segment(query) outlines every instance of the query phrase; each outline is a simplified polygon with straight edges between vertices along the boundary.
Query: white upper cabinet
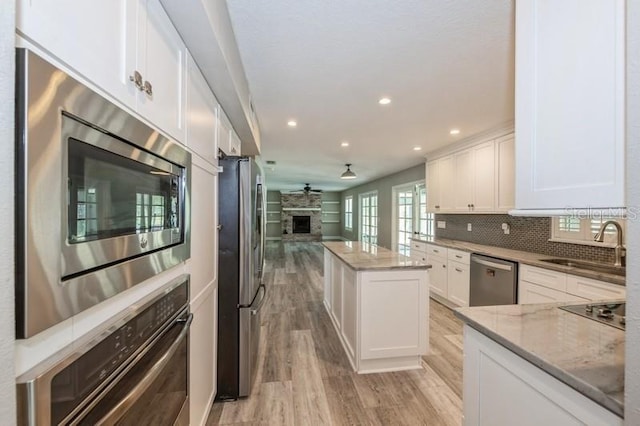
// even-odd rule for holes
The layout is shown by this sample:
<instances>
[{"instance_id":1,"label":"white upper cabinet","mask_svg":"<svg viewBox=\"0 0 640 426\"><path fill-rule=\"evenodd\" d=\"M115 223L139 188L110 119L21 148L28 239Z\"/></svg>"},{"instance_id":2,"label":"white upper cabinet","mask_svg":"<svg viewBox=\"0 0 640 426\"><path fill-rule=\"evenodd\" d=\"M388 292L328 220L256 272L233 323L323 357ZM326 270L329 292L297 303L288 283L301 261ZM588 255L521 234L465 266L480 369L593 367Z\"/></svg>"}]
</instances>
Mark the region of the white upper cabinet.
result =
<instances>
[{"instance_id":1,"label":"white upper cabinet","mask_svg":"<svg viewBox=\"0 0 640 426\"><path fill-rule=\"evenodd\" d=\"M141 73L143 78L143 85L142 90L138 90L138 112L145 117L178 140L183 141L185 133L184 124L185 94L185 84L186 48L158 0L139 0L138 27L135 67L133 62L127 62L127 71L131 73L137 71Z\"/></svg>"},{"instance_id":2,"label":"white upper cabinet","mask_svg":"<svg viewBox=\"0 0 640 426\"><path fill-rule=\"evenodd\" d=\"M516 210L625 207L624 187L625 43L625 0L519 0L516 5L516 109L515 113L516 147Z\"/></svg>"},{"instance_id":3,"label":"white upper cabinet","mask_svg":"<svg viewBox=\"0 0 640 426\"><path fill-rule=\"evenodd\" d=\"M450 155L428 162L426 175L427 195L427 211L437 213L503 213L512 208L514 195L514 164L513 133L494 140L483 141L459 150Z\"/></svg>"},{"instance_id":4,"label":"white upper cabinet","mask_svg":"<svg viewBox=\"0 0 640 426\"><path fill-rule=\"evenodd\" d=\"M218 122L216 110L217 106L216 100L200 71L192 58L188 55L187 62L187 92L186 127L187 135L186 139L187 145L191 150L212 164L217 165L218 150L216 136Z\"/></svg>"},{"instance_id":5,"label":"white upper cabinet","mask_svg":"<svg viewBox=\"0 0 640 426\"><path fill-rule=\"evenodd\" d=\"M65 66L97 86L113 98L119 100L131 108L135 108L135 98L132 97L133 89L129 87L128 76L124 74L125 46L129 42L135 43L135 39L128 41L130 20L135 20L138 2L125 0L98 0L89 2L81 0L19 0L17 4L16 25L18 34L30 42L42 48L60 60Z\"/></svg>"},{"instance_id":6,"label":"white upper cabinet","mask_svg":"<svg viewBox=\"0 0 640 426\"><path fill-rule=\"evenodd\" d=\"M454 156L448 156L437 160L427 163L426 172L426 176L428 189L427 196L427 205L428 211L438 213L453 210L456 198L453 190L455 171L455 160Z\"/></svg>"},{"instance_id":7,"label":"white upper cabinet","mask_svg":"<svg viewBox=\"0 0 640 426\"><path fill-rule=\"evenodd\" d=\"M495 145L496 159L498 166L496 172L496 187L495 191L496 197L496 210L507 212L515 207L515 139L513 133L506 136L496 139Z\"/></svg>"},{"instance_id":8,"label":"white upper cabinet","mask_svg":"<svg viewBox=\"0 0 640 426\"><path fill-rule=\"evenodd\" d=\"M231 156L237 156L241 155L241 143L230 122L226 115L220 106L218 106L219 121L220 125L218 134L219 146L220 150L225 154Z\"/></svg>"},{"instance_id":9,"label":"white upper cabinet","mask_svg":"<svg viewBox=\"0 0 640 426\"><path fill-rule=\"evenodd\" d=\"M490 212L495 210L495 143L492 141L490 142L478 145L472 148L473 158L472 186L473 190L473 197L471 201L471 212Z\"/></svg>"},{"instance_id":10,"label":"white upper cabinet","mask_svg":"<svg viewBox=\"0 0 640 426\"><path fill-rule=\"evenodd\" d=\"M135 111L158 128L180 141L184 141L185 64L186 48L161 6L158 0L98 0L89 2L78 0L63 0L54 2L42 0L20 0L17 9L17 29L19 34L29 42L45 50L58 61L60 66L96 86L99 91Z\"/></svg>"}]
</instances>

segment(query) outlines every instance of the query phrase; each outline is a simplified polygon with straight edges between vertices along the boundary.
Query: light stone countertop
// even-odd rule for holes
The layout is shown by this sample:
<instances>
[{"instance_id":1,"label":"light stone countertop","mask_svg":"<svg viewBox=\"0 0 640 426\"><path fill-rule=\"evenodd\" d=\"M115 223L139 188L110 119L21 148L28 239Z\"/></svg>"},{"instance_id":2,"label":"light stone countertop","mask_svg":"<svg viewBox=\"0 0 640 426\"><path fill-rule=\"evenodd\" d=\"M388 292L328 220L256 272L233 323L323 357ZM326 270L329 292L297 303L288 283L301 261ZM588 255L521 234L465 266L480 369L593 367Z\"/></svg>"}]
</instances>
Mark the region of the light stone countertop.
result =
<instances>
[{"instance_id":1,"label":"light stone countertop","mask_svg":"<svg viewBox=\"0 0 640 426\"><path fill-rule=\"evenodd\" d=\"M542 261L540 259L548 259L557 258L557 256L551 256L542 254L509 249L493 246L479 244L456 240L430 237L423 237L419 238L411 238L414 240L449 248L500 258L542 268L598 280L618 285L625 285L625 277L568 266L560 265Z\"/></svg>"},{"instance_id":2,"label":"light stone countertop","mask_svg":"<svg viewBox=\"0 0 640 426\"><path fill-rule=\"evenodd\" d=\"M400 254L380 246L354 241L333 241L331 242L322 242L323 246L344 262L348 266L356 271L379 270L410 269L430 269L431 265Z\"/></svg>"},{"instance_id":3,"label":"light stone countertop","mask_svg":"<svg viewBox=\"0 0 640 426\"><path fill-rule=\"evenodd\" d=\"M625 331L558 309L565 304L555 304L510 305L462 308L456 309L456 315L473 328L510 350L619 416L624 418L624 359Z\"/></svg>"}]
</instances>

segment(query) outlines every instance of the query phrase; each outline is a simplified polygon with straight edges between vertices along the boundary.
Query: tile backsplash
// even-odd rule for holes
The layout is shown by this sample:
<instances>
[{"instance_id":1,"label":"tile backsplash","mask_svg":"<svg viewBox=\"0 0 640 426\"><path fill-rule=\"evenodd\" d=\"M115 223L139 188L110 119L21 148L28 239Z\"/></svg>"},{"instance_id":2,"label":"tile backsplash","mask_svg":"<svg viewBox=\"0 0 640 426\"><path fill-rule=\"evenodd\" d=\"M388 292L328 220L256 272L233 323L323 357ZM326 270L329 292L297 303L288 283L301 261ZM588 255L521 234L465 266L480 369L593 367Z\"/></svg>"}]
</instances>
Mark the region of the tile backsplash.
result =
<instances>
[{"instance_id":1,"label":"tile backsplash","mask_svg":"<svg viewBox=\"0 0 640 426\"><path fill-rule=\"evenodd\" d=\"M515 217L507 215L492 215L436 214L435 221L446 221L446 229L436 228L435 232L436 237L452 239L487 245L543 254L551 256L573 258L610 263L614 262L614 250L610 248L548 241L551 233L551 218L533 217ZM501 227L503 223L510 224L510 234L504 234ZM471 224L472 231L467 230L468 224Z\"/></svg>"}]
</instances>

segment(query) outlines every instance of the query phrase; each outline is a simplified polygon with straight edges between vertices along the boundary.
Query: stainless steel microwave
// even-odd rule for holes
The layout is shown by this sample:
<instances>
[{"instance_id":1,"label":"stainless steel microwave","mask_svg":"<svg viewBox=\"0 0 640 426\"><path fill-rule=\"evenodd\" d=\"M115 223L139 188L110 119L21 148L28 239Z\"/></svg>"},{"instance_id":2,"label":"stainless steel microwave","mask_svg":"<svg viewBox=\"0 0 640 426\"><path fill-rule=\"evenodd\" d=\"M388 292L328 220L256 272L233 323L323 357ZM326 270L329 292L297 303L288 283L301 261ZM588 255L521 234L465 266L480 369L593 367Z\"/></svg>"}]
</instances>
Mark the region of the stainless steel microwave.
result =
<instances>
[{"instance_id":1,"label":"stainless steel microwave","mask_svg":"<svg viewBox=\"0 0 640 426\"><path fill-rule=\"evenodd\" d=\"M18 338L27 338L54 325L187 259L190 255L189 224L189 204L191 155L183 146L145 124L27 49L17 49L16 108L17 178L16 199L16 271L16 329Z\"/></svg>"}]
</instances>

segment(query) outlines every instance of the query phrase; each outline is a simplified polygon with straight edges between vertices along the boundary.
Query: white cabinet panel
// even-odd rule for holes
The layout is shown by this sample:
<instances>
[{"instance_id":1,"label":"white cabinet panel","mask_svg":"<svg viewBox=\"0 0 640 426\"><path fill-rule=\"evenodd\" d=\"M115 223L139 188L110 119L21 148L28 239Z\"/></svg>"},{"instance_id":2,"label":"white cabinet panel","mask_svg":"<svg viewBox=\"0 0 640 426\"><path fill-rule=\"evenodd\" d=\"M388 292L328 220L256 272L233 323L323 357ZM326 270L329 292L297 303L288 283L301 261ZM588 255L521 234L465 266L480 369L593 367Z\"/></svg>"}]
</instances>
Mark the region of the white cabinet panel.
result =
<instances>
[{"instance_id":1,"label":"white cabinet panel","mask_svg":"<svg viewBox=\"0 0 640 426\"><path fill-rule=\"evenodd\" d=\"M344 268L343 273L343 315L341 328L343 340L351 358L355 358L356 354L357 336L358 301L357 282L357 276L356 271L348 268Z\"/></svg>"},{"instance_id":2,"label":"white cabinet panel","mask_svg":"<svg viewBox=\"0 0 640 426\"><path fill-rule=\"evenodd\" d=\"M525 281L519 281L518 298L519 304L549 303L562 302L577 302L588 301L588 299L582 298L568 293Z\"/></svg>"},{"instance_id":3,"label":"white cabinet panel","mask_svg":"<svg viewBox=\"0 0 640 426\"><path fill-rule=\"evenodd\" d=\"M454 303L464 307L469 306L470 278L470 268L469 264L453 261L449 261L447 269L448 270L447 287L447 298Z\"/></svg>"},{"instance_id":4,"label":"white cabinet panel","mask_svg":"<svg viewBox=\"0 0 640 426\"><path fill-rule=\"evenodd\" d=\"M455 192L458 189L455 185L455 180L454 159L452 155L439 160L439 167L438 167L440 187L440 197L438 211L451 211L454 209L455 197Z\"/></svg>"},{"instance_id":5,"label":"white cabinet panel","mask_svg":"<svg viewBox=\"0 0 640 426\"><path fill-rule=\"evenodd\" d=\"M204 424L215 392L215 364L216 356L214 339L217 334L217 329L213 328L217 315L215 309L213 292L209 294L193 313L194 317L190 330L189 343L190 347L189 360L189 396L190 422L195 425Z\"/></svg>"},{"instance_id":6,"label":"white cabinet panel","mask_svg":"<svg viewBox=\"0 0 640 426\"><path fill-rule=\"evenodd\" d=\"M430 290L436 294L444 298L448 298L448 284L447 263L446 258L442 258L429 256L428 261L432 266L432 268L428 270L430 281Z\"/></svg>"},{"instance_id":7,"label":"white cabinet panel","mask_svg":"<svg viewBox=\"0 0 640 426\"><path fill-rule=\"evenodd\" d=\"M564 273L527 265L520 265L520 280L534 283L543 286L557 290L557 291L566 292L566 274Z\"/></svg>"},{"instance_id":8,"label":"white cabinet panel","mask_svg":"<svg viewBox=\"0 0 640 426\"><path fill-rule=\"evenodd\" d=\"M216 111L217 103L214 96L197 66L189 55L187 61L188 78L187 79L187 92L186 127L187 135L186 139L187 145L190 149L212 164L217 165L217 158L218 154L216 145L217 119Z\"/></svg>"},{"instance_id":9,"label":"white cabinet panel","mask_svg":"<svg viewBox=\"0 0 640 426\"><path fill-rule=\"evenodd\" d=\"M437 213L440 205L440 185L441 187L439 176L439 163L436 159L435 161L431 161L426 164L426 176L427 198L427 211Z\"/></svg>"},{"instance_id":10,"label":"white cabinet panel","mask_svg":"<svg viewBox=\"0 0 640 426\"><path fill-rule=\"evenodd\" d=\"M325 280L324 291L324 302L329 312L331 311L332 299L331 293L332 285L327 283L327 279L332 279L332 256L328 250L324 250L324 276Z\"/></svg>"},{"instance_id":11,"label":"white cabinet panel","mask_svg":"<svg viewBox=\"0 0 640 426\"><path fill-rule=\"evenodd\" d=\"M458 212L468 212L472 211L474 183L474 159L472 150L464 150L454 155L454 168L455 172L454 177L455 185L454 198L454 210Z\"/></svg>"},{"instance_id":12,"label":"white cabinet panel","mask_svg":"<svg viewBox=\"0 0 640 426\"><path fill-rule=\"evenodd\" d=\"M218 147L224 154L229 155L234 155L231 152L232 142L231 140L233 132L233 129L230 122L227 117L220 105L218 105L218 117L219 121L218 136Z\"/></svg>"},{"instance_id":13,"label":"white cabinet panel","mask_svg":"<svg viewBox=\"0 0 640 426\"><path fill-rule=\"evenodd\" d=\"M464 329L464 351L463 386L464 424L468 426L501 426L576 425L622 426L622 419L512 352L466 325Z\"/></svg>"},{"instance_id":14,"label":"white cabinet panel","mask_svg":"<svg viewBox=\"0 0 640 426\"><path fill-rule=\"evenodd\" d=\"M496 210L506 212L515 207L515 139L513 134L496 139L496 146L495 146L497 162L497 169L496 188L495 192L496 196Z\"/></svg>"},{"instance_id":15,"label":"white cabinet panel","mask_svg":"<svg viewBox=\"0 0 640 426\"><path fill-rule=\"evenodd\" d=\"M517 162L516 209L550 209L614 207L625 207L624 189L625 49L625 0L519 0L516 9L516 108Z\"/></svg>"},{"instance_id":16,"label":"white cabinet panel","mask_svg":"<svg viewBox=\"0 0 640 426\"><path fill-rule=\"evenodd\" d=\"M140 113L175 138L184 142L184 105L186 48L158 0L146 0L146 6L147 19L141 34L138 41L144 41L144 45L138 47L138 68L142 74L145 82L149 84L151 93L142 90L138 99L138 109Z\"/></svg>"},{"instance_id":17,"label":"white cabinet panel","mask_svg":"<svg viewBox=\"0 0 640 426\"><path fill-rule=\"evenodd\" d=\"M230 142L229 149L230 155L234 156L238 156L241 155L241 141L235 131L232 131L230 137Z\"/></svg>"},{"instance_id":18,"label":"white cabinet panel","mask_svg":"<svg viewBox=\"0 0 640 426\"><path fill-rule=\"evenodd\" d=\"M495 210L495 145L493 141L473 147L473 171L471 184L473 189L473 198L471 202L471 211L476 212L490 212Z\"/></svg>"},{"instance_id":19,"label":"white cabinet panel","mask_svg":"<svg viewBox=\"0 0 640 426\"><path fill-rule=\"evenodd\" d=\"M343 265L338 259L332 256L331 275L331 313L337 326L339 330L342 326L342 295Z\"/></svg>"},{"instance_id":20,"label":"white cabinet panel","mask_svg":"<svg viewBox=\"0 0 640 426\"><path fill-rule=\"evenodd\" d=\"M216 278L217 252L217 208L216 204L217 182L217 175L214 171L203 168L209 164L197 157L193 157L192 176L191 221L191 248L192 256L189 261L191 265L191 296L195 297Z\"/></svg>"},{"instance_id":21,"label":"white cabinet panel","mask_svg":"<svg viewBox=\"0 0 640 426\"><path fill-rule=\"evenodd\" d=\"M626 287L596 280L572 275L567 275L567 292L580 297L591 300L612 300L617 299L621 300L626 298Z\"/></svg>"},{"instance_id":22,"label":"white cabinet panel","mask_svg":"<svg viewBox=\"0 0 640 426\"><path fill-rule=\"evenodd\" d=\"M129 82L125 63L129 42L135 51L135 31L138 9L136 1L118 0L98 0L89 2L81 0L62 0L58 1L40 0L19 0L17 4L16 17L16 25L18 33L28 40L46 50L77 73L103 90L114 99L117 100L134 109L136 92Z\"/></svg>"},{"instance_id":23,"label":"white cabinet panel","mask_svg":"<svg viewBox=\"0 0 640 426\"><path fill-rule=\"evenodd\" d=\"M404 276L400 279L395 272L380 272L370 273L366 272L361 275L361 345L360 359L368 359L412 356L416 354L426 353L428 338L424 331L428 318L421 316L429 310L425 306L428 300L426 292L426 274L421 277ZM397 314L402 311L402 315Z\"/></svg>"}]
</instances>

